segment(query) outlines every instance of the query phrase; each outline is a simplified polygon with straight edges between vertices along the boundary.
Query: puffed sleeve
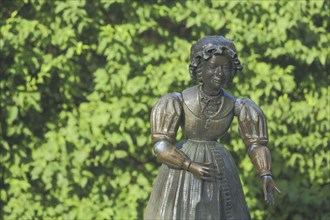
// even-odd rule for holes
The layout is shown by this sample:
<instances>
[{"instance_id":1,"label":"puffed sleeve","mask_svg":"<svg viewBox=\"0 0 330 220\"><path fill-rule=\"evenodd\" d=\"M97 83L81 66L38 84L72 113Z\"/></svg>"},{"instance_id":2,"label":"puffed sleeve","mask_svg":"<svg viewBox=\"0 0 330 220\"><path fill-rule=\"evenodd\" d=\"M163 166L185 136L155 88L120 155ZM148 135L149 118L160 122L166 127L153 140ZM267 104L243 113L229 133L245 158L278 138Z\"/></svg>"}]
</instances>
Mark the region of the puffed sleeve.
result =
<instances>
[{"instance_id":1,"label":"puffed sleeve","mask_svg":"<svg viewBox=\"0 0 330 220\"><path fill-rule=\"evenodd\" d=\"M181 121L182 109L180 97L180 93L171 93L163 96L156 104L153 108L151 114L151 131L152 141L154 145L154 150L156 154L159 161L166 164L171 168L188 170L192 161L181 151L176 148L174 143L177 131Z\"/></svg>"},{"instance_id":2,"label":"puffed sleeve","mask_svg":"<svg viewBox=\"0 0 330 220\"><path fill-rule=\"evenodd\" d=\"M268 142L268 136L266 120L263 112L252 100L248 99L237 99L235 105L235 114L238 118L239 124L239 132L247 148L247 152L258 172L260 176L271 175L271 168L272 164L270 151L267 146Z\"/></svg>"},{"instance_id":3,"label":"puffed sleeve","mask_svg":"<svg viewBox=\"0 0 330 220\"><path fill-rule=\"evenodd\" d=\"M177 131L180 124L181 117L182 113L182 107L180 99L180 93L168 93L161 98L156 104L153 108L151 112L151 134L153 143L160 141L166 141L172 143L174 143Z\"/></svg>"}]
</instances>

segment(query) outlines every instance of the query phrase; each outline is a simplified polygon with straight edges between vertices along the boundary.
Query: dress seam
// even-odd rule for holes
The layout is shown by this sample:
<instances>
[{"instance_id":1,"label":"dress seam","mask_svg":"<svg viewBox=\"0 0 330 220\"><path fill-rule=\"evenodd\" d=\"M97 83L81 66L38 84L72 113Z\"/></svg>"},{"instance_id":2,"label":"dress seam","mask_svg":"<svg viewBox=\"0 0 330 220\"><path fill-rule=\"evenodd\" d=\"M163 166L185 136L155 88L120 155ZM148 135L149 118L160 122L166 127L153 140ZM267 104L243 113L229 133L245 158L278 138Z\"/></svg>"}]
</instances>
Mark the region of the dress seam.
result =
<instances>
[{"instance_id":1,"label":"dress seam","mask_svg":"<svg viewBox=\"0 0 330 220\"><path fill-rule=\"evenodd\" d=\"M225 213L226 219L231 219L233 218L232 207L232 200L229 188L228 187L228 182L225 173L224 163L220 153L213 144L212 145L207 147L210 149L213 158L215 158L216 164L219 172L220 186L222 189L224 193L225 199L224 204L225 202Z\"/></svg>"}]
</instances>

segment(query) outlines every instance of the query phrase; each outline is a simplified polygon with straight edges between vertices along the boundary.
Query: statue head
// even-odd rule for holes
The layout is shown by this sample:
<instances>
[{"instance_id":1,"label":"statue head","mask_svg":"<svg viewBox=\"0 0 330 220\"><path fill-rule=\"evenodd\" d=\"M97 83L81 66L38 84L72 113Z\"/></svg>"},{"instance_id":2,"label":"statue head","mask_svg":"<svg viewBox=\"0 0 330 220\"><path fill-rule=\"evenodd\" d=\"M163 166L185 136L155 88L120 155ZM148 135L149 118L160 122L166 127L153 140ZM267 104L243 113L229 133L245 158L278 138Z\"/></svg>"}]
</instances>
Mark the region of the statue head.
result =
<instances>
[{"instance_id":1,"label":"statue head","mask_svg":"<svg viewBox=\"0 0 330 220\"><path fill-rule=\"evenodd\" d=\"M231 82L234 75L236 75L237 71L242 70L243 68L238 58L235 46L232 42L222 36L205 36L197 42L191 47L190 57L190 61L189 70L191 78L200 82L203 82L203 75L204 67L213 56L222 56L226 57L229 61L229 70L231 73L229 77L227 78L226 83Z\"/></svg>"}]
</instances>

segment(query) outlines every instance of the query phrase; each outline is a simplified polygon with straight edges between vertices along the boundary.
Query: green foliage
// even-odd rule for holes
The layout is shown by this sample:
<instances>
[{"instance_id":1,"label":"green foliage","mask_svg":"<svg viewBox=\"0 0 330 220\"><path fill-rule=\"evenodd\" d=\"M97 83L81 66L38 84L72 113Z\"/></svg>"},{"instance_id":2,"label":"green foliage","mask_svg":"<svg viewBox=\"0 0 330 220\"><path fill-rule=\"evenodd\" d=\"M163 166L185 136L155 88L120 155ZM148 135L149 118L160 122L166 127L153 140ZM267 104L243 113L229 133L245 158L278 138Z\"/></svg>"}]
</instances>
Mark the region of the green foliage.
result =
<instances>
[{"instance_id":1,"label":"green foliage","mask_svg":"<svg viewBox=\"0 0 330 220\"><path fill-rule=\"evenodd\" d=\"M238 97L249 97L262 107L268 119L270 143L274 166L273 173L283 195L277 198L277 205L267 209L263 200L261 184L238 136L236 120L223 141L232 153L239 167L247 201L254 219L330 219L329 200L329 139L330 135L329 110L329 77L327 72L330 68L328 47L330 24L328 1L160 1L110 1L106 0L86 1L47 1L26 0L3 2L1 9L0 69L1 75L1 168L2 172L0 210L1 216L7 219L132 219L141 218L159 166L153 154L149 133L149 111L160 96L168 92L181 91L191 85L188 72L190 45L204 35L223 35L235 41L244 69L227 89Z\"/></svg>"}]
</instances>

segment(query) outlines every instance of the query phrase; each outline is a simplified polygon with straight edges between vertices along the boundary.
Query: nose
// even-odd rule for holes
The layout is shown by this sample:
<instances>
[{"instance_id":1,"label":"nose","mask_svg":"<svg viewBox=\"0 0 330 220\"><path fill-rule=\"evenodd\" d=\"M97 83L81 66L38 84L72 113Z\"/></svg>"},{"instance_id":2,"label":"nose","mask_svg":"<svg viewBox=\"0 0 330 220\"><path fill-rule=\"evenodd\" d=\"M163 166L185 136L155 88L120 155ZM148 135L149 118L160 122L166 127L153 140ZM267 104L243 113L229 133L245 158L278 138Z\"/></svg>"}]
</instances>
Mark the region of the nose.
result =
<instances>
[{"instance_id":1,"label":"nose","mask_svg":"<svg viewBox=\"0 0 330 220\"><path fill-rule=\"evenodd\" d=\"M217 77L222 77L223 76L223 72L221 67L218 67L215 74Z\"/></svg>"}]
</instances>

